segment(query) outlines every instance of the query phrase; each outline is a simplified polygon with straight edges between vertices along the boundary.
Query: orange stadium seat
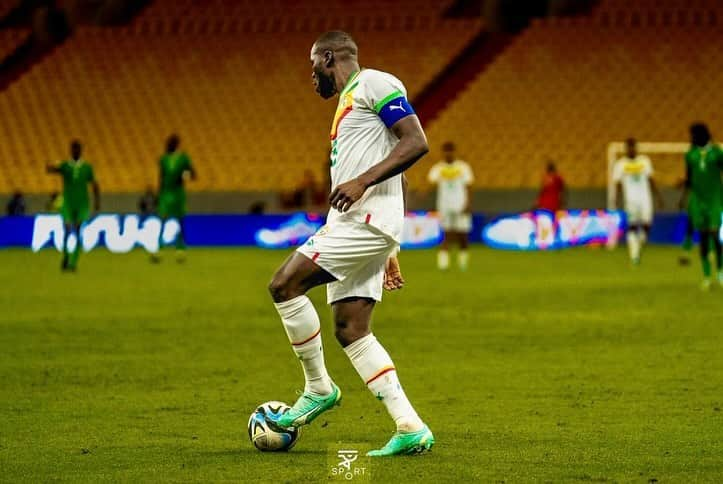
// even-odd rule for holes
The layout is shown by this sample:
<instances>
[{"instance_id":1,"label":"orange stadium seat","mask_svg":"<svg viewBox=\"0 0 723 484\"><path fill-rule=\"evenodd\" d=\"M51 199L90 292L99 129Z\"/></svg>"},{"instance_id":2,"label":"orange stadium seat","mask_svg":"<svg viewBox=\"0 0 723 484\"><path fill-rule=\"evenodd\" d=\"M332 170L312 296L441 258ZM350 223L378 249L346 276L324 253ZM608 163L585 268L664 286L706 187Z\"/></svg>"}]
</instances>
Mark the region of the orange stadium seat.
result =
<instances>
[{"instance_id":1,"label":"orange stadium seat","mask_svg":"<svg viewBox=\"0 0 723 484\"><path fill-rule=\"evenodd\" d=\"M602 187L606 185L606 144L632 136L647 141L681 141L687 139L687 126L693 120L706 120L714 133L723 133L718 90L723 83L723 70L715 67L723 64L723 1L643 1L610 0L602 2L591 17L537 20L512 43L427 129L434 152L424 160L423 167L428 168L440 155L439 149L442 142L449 139L457 141L461 155L475 167L476 187L499 188L535 187L545 160L555 159L571 187ZM601 23L599 19L611 12L623 11L629 17L632 4L641 17L654 19L659 6L672 13L691 5L685 16L691 23L674 23L662 30L659 23ZM670 156L654 160L663 184L675 184L683 172L679 157ZM410 172L412 184L424 183L425 169ZM717 20L717 25L695 22L698 14Z\"/></svg>"},{"instance_id":2,"label":"orange stadium seat","mask_svg":"<svg viewBox=\"0 0 723 484\"><path fill-rule=\"evenodd\" d=\"M87 158L94 163L103 189L115 192L139 191L156 182L156 162L168 133L178 132L187 151L198 166L199 179L188 188L201 191L273 191L295 187L306 169L312 168L321 180L328 155L328 133L335 102L322 102L312 89L308 59L310 45L319 28L333 28L333 21L318 22L317 11L287 0L263 1L265 14L248 15L259 3L218 0L210 2L164 0L152 3L131 26L120 28L83 28L0 95L0 156L17 161L24 175L9 180L7 172L0 171L0 192L20 186L29 193L55 190L58 181L43 175L44 162L66 156L68 141L76 136L85 142ZM361 65L391 71L404 81L412 98L481 30L481 20L441 19L441 9L450 2L404 0L390 7L375 0L351 7L347 2L327 2L332 13L321 18L354 19L347 25L358 26ZM405 30L390 29L398 21L404 24ZM234 5L231 16L222 6Z\"/></svg>"}]
</instances>

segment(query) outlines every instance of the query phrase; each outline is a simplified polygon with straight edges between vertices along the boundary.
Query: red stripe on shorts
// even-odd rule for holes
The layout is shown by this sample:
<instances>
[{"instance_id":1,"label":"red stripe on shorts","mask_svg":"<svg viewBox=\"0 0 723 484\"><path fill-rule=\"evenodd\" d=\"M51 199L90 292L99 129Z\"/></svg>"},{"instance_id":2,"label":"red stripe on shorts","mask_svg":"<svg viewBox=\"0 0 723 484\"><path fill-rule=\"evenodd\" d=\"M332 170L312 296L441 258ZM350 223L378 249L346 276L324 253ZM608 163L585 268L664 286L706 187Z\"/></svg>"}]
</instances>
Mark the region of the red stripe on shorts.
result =
<instances>
[{"instance_id":1,"label":"red stripe on shorts","mask_svg":"<svg viewBox=\"0 0 723 484\"><path fill-rule=\"evenodd\" d=\"M311 260L315 262L318 258L320 255L320 253L319 252L315 252L317 253L313 253L315 254L313 255Z\"/></svg>"},{"instance_id":2,"label":"red stripe on shorts","mask_svg":"<svg viewBox=\"0 0 723 484\"><path fill-rule=\"evenodd\" d=\"M371 215L369 212L366 216L365 223L368 224L370 223Z\"/></svg>"}]
</instances>

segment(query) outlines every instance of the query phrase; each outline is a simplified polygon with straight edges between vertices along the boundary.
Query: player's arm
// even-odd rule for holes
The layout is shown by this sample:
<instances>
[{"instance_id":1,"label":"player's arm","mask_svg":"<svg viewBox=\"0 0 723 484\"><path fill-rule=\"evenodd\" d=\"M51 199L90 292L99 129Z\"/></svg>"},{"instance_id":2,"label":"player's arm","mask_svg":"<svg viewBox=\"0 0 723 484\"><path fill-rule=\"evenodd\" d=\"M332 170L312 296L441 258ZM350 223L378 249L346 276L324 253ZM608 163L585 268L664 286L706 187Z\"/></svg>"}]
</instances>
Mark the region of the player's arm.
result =
<instances>
[{"instance_id":1,"label":"player's arm","mask_svg":"<svg viewBox=\"0 0 723 484\"><path fill-rule=\"evenodd\" d=\"M330 196L330 203L332 207L342 212L346 212L353 204L361 198L367 189L407 170L429 151L427 140L418 118L416 115L408 115L394 123L391 129L399 141L387 157L356 178L342 184L335 189Z\"/></svg>"},{"instance_id":2,"label":"player's arm","mask_svg":"<svg viewBox=\"0 0 723 484\"><path fill-rule=\"evenodd\" d=\"M408 202L407 204L408 196L408 180L406 176L407 175L403 173L401 179L402 188L403 200L404 213L407 214L406 213L408 209Z\"/></svg>"},{"instance_id":3,"label":"player's arm","mask_svg":"<svg viewBox=\"0 0 723 484\"><path fill-rule=\"evenodd\" d=\"M46 173L51 174L59 174L60 172L60 165L58 165L51 163L46 163Z\"/></svg>"},{"instance_id":4,"label":"player's arm","mask_svg":"<svg viewBox=\"0 0 723 484\"><path fill-rule=\"evenodd\" d=\"M648 179L650 188L655 200L656 206L658 209L662 209L664 206L664 201L661 193L657 185L657 184L651 175Z\"/></svg>"},{"instance_id":5,"label":"player's arm","mask_svg":"<svg viewBox=\"0 0 723 484\"><path fill-rule=\"evenodd\" d=\"M197 173L194 166L189 157L185 157L187 158L187 171L189 172L190 178L194 182L197 178Z\"/></svg>"},{"instance_id":6,"label":"player's arm","mask_svg":"<svg viewBox=\"0 0 723 484\"><path fill-rule=\"evenodd\" d=\"M691 172L690 165L686 163L686 175L685 180L682 186L681 196L679 202L678 207L679 205L679 210L684 211L688 203L688 199L691 183Z\"/></svg>"},{"instance_id":7,"label":"player's arm","mask_svg":"<svg viewBox=\"0 0 723 484\"><path fill-rule=\"evenodd\" d=\"M100 209L100 189L99 184L96 180L92 180L92 188L94 199L94 209L97 213Z\"/></svg>"},{"instance_id":8,"label":"player's arm","mask_svg":"<svg viewBox=\"0 0 723 484\"><path fill-rule=\"evenodd\" d=\"M394 251L396 252L388 258L386 263L385 270L384 281L383 286L385 290L392 291L402 288L405 282L401 273L400 265L397 257L398 251ZM406 215L407 209L407 201L408 181L406 175L402 174L401 180L404 206L404 212Z\"/></svg>"},{"instance_id":9,"label":"player's arm","mask_svg":"<svg viewBox=\"0 0 723 484\"><path fill-rule=\"evenodd\" d=\"M157 194L160 195L163 184L164 173L163 164L159 162L159 168L158 185L158 189Z\"/></svg>"},{"instance_id":10,"label":"player's arm","mask_svg":"<svg viewBox=\"0 0 723 484\"><path fill-rule=\"evenodd\" d=\"M617 209L622 209L623 193L623 188L622 184L619 180L615 185L615 193L614 208Z\"/></svg>"}]
</instances>

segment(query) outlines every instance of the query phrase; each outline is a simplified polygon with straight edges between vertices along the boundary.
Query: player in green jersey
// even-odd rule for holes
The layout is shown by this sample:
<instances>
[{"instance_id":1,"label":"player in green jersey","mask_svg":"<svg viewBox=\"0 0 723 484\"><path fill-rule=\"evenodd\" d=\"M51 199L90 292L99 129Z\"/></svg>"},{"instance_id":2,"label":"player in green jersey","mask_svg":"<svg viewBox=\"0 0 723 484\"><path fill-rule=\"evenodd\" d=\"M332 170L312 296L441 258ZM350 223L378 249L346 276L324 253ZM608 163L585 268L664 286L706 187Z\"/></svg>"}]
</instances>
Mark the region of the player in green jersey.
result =
<instances>
[{"instance_id":1,"label":"player in green jersey","mask_svg":"<svg viewBox=\"0 0 723 484\"><path fill-rule=\"evenodd\" d=\"M58 174L62 177L63 187L61 214L63 218L64 226L62 271L75 271L76 269L82 243L80 226L89 219L90 213L90 204L88 190L88 184L92 186L94 197L94 209L98 212L100 205L100 189L93 172L92 166L86 161L81 158L82 146L78 139L71 142L71 159L63 161L56 165L50 164L46 165L46 172L54 174ZM72 253L69 253L69 238L72 233L76 234L76 243Z\"/></svg>"},{"instance_id":2,"label":"player in green jersey","mask_svg":"<svg viewBox=\"0 0 723 484\"><path fill-rule=\"evenodd\" d=\"M196 179L196 172L188 155L184 152L179 150L180 140L177 134L173 134L167 139L166 151L159 160L159 181L158 214L162 221L161 234L167 220L174 219L178 221L180 229L175 242L179 261L183 261L183 252L186 248L183 219L186 213L186 195L184 185L184 176L188 172L192 181ZM159 254L152 256L152 261L156 262L160 261ZM163 244L161 235L159 237L159 253Z\"/></svg>"},{"instance_id":3,"label":"player in green jersey","mask_svg":"<svg viewBox=\"0 0 723 484\"><path fill-rule=\"evenodd\" d=\"M718 281L723 287L723 257L720 237L721 219L723 211L723 181L721 177L723 170L723 150L711 141L711 135L706 125L701 123L695 123L690 128L692 146L685 156L686 166L686 182L681 201L681 206L685 206L686 198L688 205L688 213L694 227L700 234L700 254L704 276L704 280L701 287L706 291L711 287L711 269L709 257L709 251L712 244L715 251L718 275Z\"/></svg>"}]
</instances>

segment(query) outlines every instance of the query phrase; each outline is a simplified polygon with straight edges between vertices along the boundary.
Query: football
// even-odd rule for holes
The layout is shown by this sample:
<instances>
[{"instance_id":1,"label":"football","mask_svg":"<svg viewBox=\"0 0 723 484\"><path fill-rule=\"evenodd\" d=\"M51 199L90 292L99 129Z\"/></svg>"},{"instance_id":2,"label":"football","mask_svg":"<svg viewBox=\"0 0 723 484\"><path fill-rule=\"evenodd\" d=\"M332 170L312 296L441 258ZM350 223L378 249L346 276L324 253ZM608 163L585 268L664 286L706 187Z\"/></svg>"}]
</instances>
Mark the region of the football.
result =
<instances>
[{"instance_id":1,"label":"football","mask_svg":"<svg viewBox=\"0 0 723 484\"><path fill-rule=\"evenodd\" d=\"M248 422L248 432L250 440L256 448L262 451L288 451L294 446L299 436L299 429L295 428L282 428L270 421L265 417L277 417L288 411L290 408L287 404L277 401L270 401L259 405L251 415Z\"/></svg>"}]
</instances>

